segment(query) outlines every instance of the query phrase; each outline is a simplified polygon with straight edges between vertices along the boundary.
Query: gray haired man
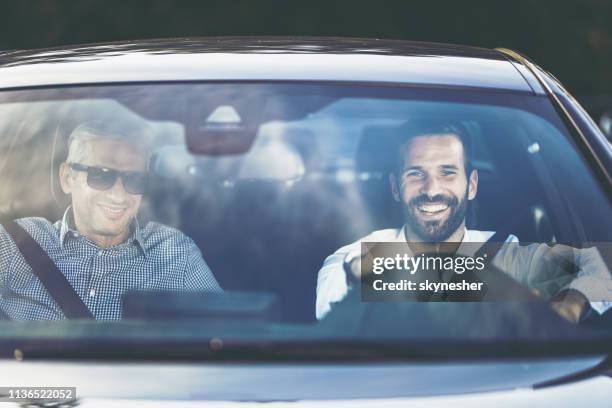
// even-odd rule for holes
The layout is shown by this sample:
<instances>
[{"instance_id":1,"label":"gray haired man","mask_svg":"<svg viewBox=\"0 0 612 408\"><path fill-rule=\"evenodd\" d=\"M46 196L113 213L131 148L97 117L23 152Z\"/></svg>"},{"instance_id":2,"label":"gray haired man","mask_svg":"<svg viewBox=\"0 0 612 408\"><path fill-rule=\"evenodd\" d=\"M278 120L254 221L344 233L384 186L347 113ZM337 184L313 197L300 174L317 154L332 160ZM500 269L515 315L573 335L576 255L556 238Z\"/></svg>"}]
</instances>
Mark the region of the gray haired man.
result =
<instances>
[{"instance_id":1,"label":"gray haired man","mask_svg":"<svg viewBox=\"0 0 612 408\"><path fill-rule=\"evenodd\" d=\"M221 289L194 242L176 229L152 221L141 227L136 218L147 184L148 142L142 129L119 121L115 123L88 122L78 127L70 134L67 159L59 168L59 177L62 190L71 197L71 202L62 219L52 224L44 218L24 218L16 221L45 251L96 319L120 319L122 315L121 297L127 290L160 290L220 292ZM32 270L7 232L0 227L0 309L12 319L61 319L65 317L61 309Z\"/></svg>"}]
</instances>

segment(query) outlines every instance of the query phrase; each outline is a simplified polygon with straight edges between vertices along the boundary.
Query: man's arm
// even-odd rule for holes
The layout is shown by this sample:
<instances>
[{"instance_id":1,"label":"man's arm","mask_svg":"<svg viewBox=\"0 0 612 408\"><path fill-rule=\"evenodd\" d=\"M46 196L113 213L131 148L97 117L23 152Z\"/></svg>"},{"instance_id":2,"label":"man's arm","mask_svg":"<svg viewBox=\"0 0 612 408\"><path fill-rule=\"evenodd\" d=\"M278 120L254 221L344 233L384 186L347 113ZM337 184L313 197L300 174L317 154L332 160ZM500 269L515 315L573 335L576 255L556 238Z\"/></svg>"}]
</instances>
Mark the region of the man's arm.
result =
<instances>
[{"instance_id":1,"label":"man's arm","mask_svg":"<svg viewBox=\"0 0 612 408\"><path fill-rule=\"evenodd\" d=\"M4 300L5 293L8 289L8 283L11 263L18 250L17 247L8 234L2 225L0 225L0 320L9 318L7 314L4 310L5 309Z\"/></svg>"},{"instance_id":2,"label":"man's arm","mask_svg":"<svg viewBox=\"0 0 612 408\"><path fill-rule=\"evenodd\" d=\"M593 310L601 315L612 307L612 275L608 267L602 257L597 247L578 249L571 248L572 251L564 250L566 256L572 256L575 263L578 268L578 272L574 279L561 290L574 291L578 292L584 296ZM561 250L566 246L562 246Z\"/></svg>"},{"instance_id":3,"label":"man's arm","mask_svg":"<svg viewBox=\"0 0 612 408\"><path fill-rule=\"evenodd\" d=\"M530 288L535 289L544 297L551 300L553 308L558 311L564 316L580 316L589 304L597 313L603 313L612 306L612 276L596 247L590 248L578 249L559 244L551 247L545 244L532 244L520 247L517 243L505 244L504 250L499 253L494 262L498 267L507 272L517 280Z\"/></svg>"},{"instance_id":4,"label":"man's arm","mask_svg":"<svg viewBox=\"0 0 612 408\"><path fill-rule=\"evenodd\" d=\"M8 279L9 270L10 264L17 250L16 246L2 225L0 225L0 298L2 293L6 287Z\"/></svg>"},{"instance_id":5,"label":"man's arm","mask_svg":"<svg viewBox=\"0 0 612 408\"><path fill-rule=\"evenodd\" d=\"M212 272L204 260L200 250L192 240L186 237L188 241L187 248L187 260L184 278L183 287L185 291L198 291L223 292Z\"/></svg>"},{"instance_id":6,"label":"man's arm","mask_svg":"<svg viewBox=\"0 0 612 408\"><path fill-rule=\"evenodd\" d=\"M330 311L333 303L339 302L345 297L349 290L343 265L346 257L351 254L360 254L360 243L358 242L341 248L326 258L321 269L318 273L316 293L316 317L319 321Z\"/></svg>"}]
</instances>

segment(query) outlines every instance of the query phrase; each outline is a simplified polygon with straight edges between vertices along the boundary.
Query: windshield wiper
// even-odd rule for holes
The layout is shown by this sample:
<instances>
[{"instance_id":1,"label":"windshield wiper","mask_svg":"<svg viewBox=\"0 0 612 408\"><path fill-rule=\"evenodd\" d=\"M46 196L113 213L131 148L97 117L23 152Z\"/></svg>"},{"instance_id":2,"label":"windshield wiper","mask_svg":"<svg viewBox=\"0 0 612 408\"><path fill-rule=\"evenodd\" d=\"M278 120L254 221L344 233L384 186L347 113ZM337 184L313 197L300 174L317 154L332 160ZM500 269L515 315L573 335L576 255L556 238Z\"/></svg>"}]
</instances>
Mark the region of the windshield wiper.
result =
<instances>
[{"instance_id":1,"label":"windshield wiper","mask_svg":"<svg viewBox=\"0 0 612 408\"><path fill-rule=\"evenodd\" d=\"M603 375L605 376L612 377L612 355L608 355L605 359L595 366L588 369L565 376L551 380L536 384L532 388L538 389L568 384L589 379L594 377Z\"/></svg>"}]
</instances>

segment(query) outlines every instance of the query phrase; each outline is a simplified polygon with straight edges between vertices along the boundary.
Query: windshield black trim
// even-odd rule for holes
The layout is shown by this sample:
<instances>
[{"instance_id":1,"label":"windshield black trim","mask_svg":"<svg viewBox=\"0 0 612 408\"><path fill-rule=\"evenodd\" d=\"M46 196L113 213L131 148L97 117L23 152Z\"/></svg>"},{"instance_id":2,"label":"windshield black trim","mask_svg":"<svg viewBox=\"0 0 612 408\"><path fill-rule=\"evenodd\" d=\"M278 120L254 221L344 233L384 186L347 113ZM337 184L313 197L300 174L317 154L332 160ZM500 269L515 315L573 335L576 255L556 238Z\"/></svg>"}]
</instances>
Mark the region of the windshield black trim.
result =
<instances>
[{"instance_id":1,"label":"windshield black trim","mask_svg":"<svg viewBox=\"0 0 612 408\"><path fill-rule=\"evenodd\" d=\"M612 176L604 164L582 129L558 95L551 88L544 77L545 74L539 71L529 59L517 52L509 49L501 48L496 49L496 50L514 59L528 69L537 80L545 91L559 115L563 120L570 131L577 140L586 159L590 163L594 166L608 188L607 191L612 184Z\"/></svg>"},{"instance_id":2,"label":"windshield black trim","mask_svg":"<svg viewBox=\"0 0 612 408\"><path fill-rule=\"evenodd\" d=\"M343 362L421 362L478 361L590 357L608 358L612 352L611 339L599 339L595 341L517 341L495 340L476 341L462 340L379 341L334 339L305 341L301 340L271 340L249 341L227 340L214 337L199 340L173 341L161 341L157 339L116 339L87 341L72 339L16 339L0 341L0 358L21 360L152 361L232 362L236 363L253 362L285 363L290 362L334 363Z\"/></svg>"},{"instance_id":3,"label":"windshield black trim","mask_svg":"<svg viewBox=\"0 0 612 408\"><path fill-rule=\"evenodd\" d=\"M536 95L530 90L520 90L503 88L464 86L443 84L427 83L419 83L384 81L365 81L343 80L301 80L297 79L285 80L250 79L217 79L213 80L171 80L137 81L87 82L76 84L50 84L30 86L12 87L6 87L0 88L0 93L16 91L41 90L45 90L63 88L73 88L94 87L144 85L183 85L206 84L268 84L291 85L320 85L374 87L413 88L421 89L458 90L481 92L485 92L497 94L507 94L533 96L537 97L543 95Z\"/></svg>"}]
</instances>

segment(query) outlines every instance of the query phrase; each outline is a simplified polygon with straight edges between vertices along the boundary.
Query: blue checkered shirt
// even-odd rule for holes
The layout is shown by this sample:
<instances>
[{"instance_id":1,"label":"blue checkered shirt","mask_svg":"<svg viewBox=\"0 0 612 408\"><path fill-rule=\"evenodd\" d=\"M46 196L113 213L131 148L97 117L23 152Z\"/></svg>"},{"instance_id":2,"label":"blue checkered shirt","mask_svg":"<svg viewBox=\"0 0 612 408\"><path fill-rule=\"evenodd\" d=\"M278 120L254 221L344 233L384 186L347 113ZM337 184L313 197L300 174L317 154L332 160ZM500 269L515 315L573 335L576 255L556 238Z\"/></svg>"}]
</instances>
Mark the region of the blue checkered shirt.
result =
<instances>
[{"instance_id":1,"label":"blue checkered shirt","mask_svg":"<svg viewBox=\"0 0 612 408\"><path fill-rule=\"evenodd\" d=\"M191 239L176 229L150 221L143 229L134 221L130 238L124 243L106 248L100 248L92 241L71 228L71 212L69 208L61 220L53 224L43 218L24 218L17 221L40 245L48 254L86 305L97 319L116 320L122 317L121 297L127 290L156 290L220 292L221 288L204 260L198 247ZM12 319L23 320L63 319L64 315L27 263L6 231L0 225L0 309Z\"/></svg>"}]
</instances>

